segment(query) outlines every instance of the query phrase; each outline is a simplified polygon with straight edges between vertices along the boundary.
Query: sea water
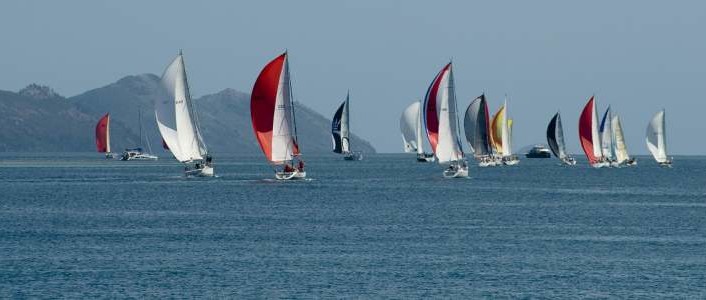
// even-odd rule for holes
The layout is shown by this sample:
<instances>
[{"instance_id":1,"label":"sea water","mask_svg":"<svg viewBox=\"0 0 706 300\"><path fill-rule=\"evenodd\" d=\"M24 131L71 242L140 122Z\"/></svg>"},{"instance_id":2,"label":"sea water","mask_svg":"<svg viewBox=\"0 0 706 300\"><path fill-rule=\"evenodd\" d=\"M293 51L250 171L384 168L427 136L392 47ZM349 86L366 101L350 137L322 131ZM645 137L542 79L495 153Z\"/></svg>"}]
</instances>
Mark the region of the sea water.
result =
<instances>
[{"instance_id":1,"label":"sea water","mask_svg":"<svg viewBox=\"0 0 706 300\"><path fill-rule=\"evenodd\" d=\"M287 298L314 297L415 298L419 297L484 298L577 298L581 297L706 298L706 157L676 157L673 169L660 168L649 157L639 157L639 166L615 169L591 169L582 161L575 167L559 166L557 159L525 159L516 167L470 168L470 179L444 179L439 164L416 162L414 155L366 155L363 161L353 162L334 156L305 156L309 181L277 182L262 156L219 155L215 158L217 178L184 178L182 166L164 155L156 162L105 161L100 154L4 154L0 156L0 298L25 297L70 298L121 297Z\"/></svg>"}]
</instances>

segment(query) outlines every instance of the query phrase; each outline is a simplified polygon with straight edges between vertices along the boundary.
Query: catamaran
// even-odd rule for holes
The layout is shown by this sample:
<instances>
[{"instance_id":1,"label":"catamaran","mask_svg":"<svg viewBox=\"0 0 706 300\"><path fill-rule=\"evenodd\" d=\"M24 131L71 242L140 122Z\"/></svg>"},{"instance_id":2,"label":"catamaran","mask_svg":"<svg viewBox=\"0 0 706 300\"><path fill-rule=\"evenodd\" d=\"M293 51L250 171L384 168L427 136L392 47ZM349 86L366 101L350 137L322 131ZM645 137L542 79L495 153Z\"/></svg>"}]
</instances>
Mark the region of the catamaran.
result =
<instances>
[{"instance_id":1,"label":"catamaran","mask_svg":"<svg viewBox=\"0 0 706 300\"><path fill-rule=\"evenodd\" d=\"M560 113L558 111L554 116L549 123L547 130L547 138L548 144L553 154L558 158L566 165L575 165L576 163L575 159L567 153L565 145L562 122L561 121Z\"/></svg>"},{"instance_id":2,"label":"catamaran","mask_svg":"<svg viewBox=\"0 0 706 300\"><path fill-rule=\"evenodd\" d=\"M416 101L407 107L403 112L400 119L400 128L402 135L404 146L404 150L406 153L415 152L417 153L417 162L431 162L435 161L435 156L431 153L425 153L423 148L422 131L422 126L421 101Z\"/></svg>"},{"instance_id":3,"label":"catamaran","mask_svg":"<svg viewBox=\"0 0 706 300\"><path fill-rule=\"evenodd\" d=\"M584 107L579 119L579 135L582 148L591 166L595 168L600 168L609 166L609 164L604 157L602 151L602 146L600 134L598 128L598 120L594 96L592 96Z\"/></svg>"},{"instance_id":4,"label":"catamaran","mask_svg":"<svg viewBox=\"0 0 706 300\"><path fill-rule=\"evenodd\" d=\"M666 131L665 128L665 110L663 109L655 114L648 125L646 132L646 143L648 149L660 166L667 167L671 167L673 160L667 157Z\"/></svg>"},{"instance_id":5,"label":"catamaran","mask_svg":"<svg viewBox=\"0 0 706 300\"><path fill-rule=\"evenodd\" d=\"M507 110L507 100L506 98L503 105L494 116L491 125L491 144L493 145L497 160L498 158L502 163L509 166L518 164L519 160L518 156L513 154L511 142L513 120L507 118L508 115Z\"/></svg>"},{"instance_id":6,"label":"catamaran","mask_svg":"<svg viewBox=\"0 0 706 300\"><path fill-rule=\"evenodd\" d=\"M459 178L468 177L468 166L461 145L459 138L458 122L456 104L456 99L452 68L452 63L450 62L438 73L430 85L426 94L423 107L424 115L428 138L432 148L440 164L449 166L443 172L444 177L449 178Z\"/></svg>"},{"instance_id":7,"label":"catamaran","mask_svg":"<svg viewBox=\"0 0 706 300\"><path fill-rule=\"evenodd\" d=\"M635 158L629 156L627 148L625 141L622 127L619 116L617 114L613 114L611 125L613 131L614 143L615 163L619 166L625 165L626 166L632 166L638 164Z\"/></svg>"},{"instance_id":8,"label":"catamaran","mask_svg":"<svg viewBox=\"0 0 706 300\"><path fill-rule=\"evenodd\" d=\"M95 141L98 153L105 153L105 159L114 159L114 154L110 150L110 116L108 112L102 117L100 118L96 126L95 131Z\"/></svg>"},{"instance_id":9,"label":"catamaran","mask_svg":"<svg viewBox=\"0 0 706 300\"><path fill-rule=\"evenodd\" d=\"M275 178L279 180L302 179L306 177L304 166L297 138L294 108L287 53L285 52L267 64L260 73L254 85L251 96L251 119L256 138L263 152L275 171Z\"/></svg>"},{"instance_id":10,"label":"catamaran","mask_svg":"<svg viewBox=\"0 0 706 300\"><path fill-rule=\"evenodd\" d=\"M214 169L212 157L209 153L202 137L197 115L190 93L182 52L180 51L176 58L169 64L161 78L161 83L169 97L155 101L155 116L163 142L177 160L185 165L185 176L194 176L207 177L214 176Z\"/></svg>"},{"instance_id":11,"label":"catamaran","mask_svg":"<svg viewBox=\"0 0 706 300\"><path fill-rule=\"evenodd\" d=\"M466 139L480 167L495 166L502 163L494 158L494 154L490 142L490 129L488 108L484 93L471 102L466 110L464 120L464 131Z\"/></svg>"},{"instance_id":12,"label":"catamaran","mask_svg":"<svg viewBox=\"0 0 706 300\"><path fill-rule=\"evenodd\" d=\"M133 148L128 148L124 150L122 154L120 159L124 161L139 160L157 160L158 158L157 156L150 154L152 152L151 145L149 139L147 135L143 135L142 120L142 113L141 108L138 108L138 117L139 129L140 143L145 142L149 151L150 152L145 152L142 146L137 147Z\"/></svg>"},{"instance_id":13,"label":"catamaran","mask_svg":"<svg viewBox=\"0 0 706 300\"><path fill-rule=\"evenodd\" d=\"M350 148L349 119L349 93L348 93L345 100L336 111L332 120L332 127L333 153L344 154L344 160L348 160L355 161L364 159L361 151L351 151Z\"/></svg>"}]
</instances>

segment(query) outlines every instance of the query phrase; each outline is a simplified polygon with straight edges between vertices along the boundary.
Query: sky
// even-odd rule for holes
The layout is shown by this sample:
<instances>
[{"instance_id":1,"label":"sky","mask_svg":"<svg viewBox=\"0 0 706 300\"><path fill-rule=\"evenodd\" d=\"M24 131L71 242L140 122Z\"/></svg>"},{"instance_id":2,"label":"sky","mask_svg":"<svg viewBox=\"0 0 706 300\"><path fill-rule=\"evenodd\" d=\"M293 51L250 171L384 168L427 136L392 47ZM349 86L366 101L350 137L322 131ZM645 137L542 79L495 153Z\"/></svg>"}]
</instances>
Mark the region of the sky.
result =
<instances>
[{"instance_id":1,"label":"sky","mask_svg":"<svg viewBox=\"0 0 706 300\"><path fill-rule=\"evenodd\" d=\"M72 96L113 82L125 76L144 73L160 74L180 49L184 51L192 96L196 97L232 88L249 93L261 67L283 51L289 51L295 99L329 117L351 90L351 130L371 142L379 152L401 152L402 146L398 120L403 109L413 101L421 99L434 76L451 59L453 63L459 111L463 111L471 100L485 91L492 112L496 110L508 94L510 117L514 120L513 143L516 149L535 143L546 143L546 126L555 112L561 111L569 152L579 153L577 117L590 96L596 94L600 114L609 103L621 117L630 153L647 154L644 138L646 125L654 113L665 107L669 150L673 154L706 154L706 123L702 121L706 95L706 2L700 1L257 1L49 1L4 1L0 13L0 90L17 90L33 82L50 86L62 95Z\"/></svg>"}]
</instances>

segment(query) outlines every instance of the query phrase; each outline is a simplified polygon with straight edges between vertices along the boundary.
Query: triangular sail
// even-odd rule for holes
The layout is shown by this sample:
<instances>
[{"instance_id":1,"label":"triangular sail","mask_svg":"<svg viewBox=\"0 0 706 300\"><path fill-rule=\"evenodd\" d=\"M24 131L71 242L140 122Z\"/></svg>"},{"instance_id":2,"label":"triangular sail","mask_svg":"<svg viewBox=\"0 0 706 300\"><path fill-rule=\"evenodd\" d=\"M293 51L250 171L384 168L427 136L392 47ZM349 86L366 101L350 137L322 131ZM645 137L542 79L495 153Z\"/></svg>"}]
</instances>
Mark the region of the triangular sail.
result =
<instances>
[{"instance_id":1,"label":"triangular sail","mask_svg":"<svg viewBox=\"0 0 706 300\"><path fill-rule=\"evenodd\" d=\"M456 110L456 103L452 67L450 62L440 71L430 85L427 92L424 103L424 114L428 137L433 150L440 163L446 163L463 159L463 154L458 137L458 122Z\"/></svg>"},{"instance_id":2,"label":"triangular sail","mask_svg":"<svg viewBox=\"0 0 706 300\"><path fill-rule=\"evenodd\" d=\"M494 115L492 121L490 129L490 141L494 151L499 155L504 156L503 149L503 131L504 123L506 123L505 113L505 106L503 105Z\"/></svg>"},{"instance_id":3,"label":"triangular sail","mask_svg":"<svg viewBox=\"0 0 706 300\"><path fill-rule=\"evenodd\" d=\"M164 142L170 150L174 157L181 162L187 162L195 160L201 160L206 154L206 149L197 125L192 100L190 95L184 62L181 52L166 69L162 77L162 85L167 93L167 98L158 100L155 104L155 113L159 130Z\"/></svg>"},{"instance_id":4,"label":"triangular sail","mask_svg":"<svg viewBox=\"0 0 706 300\"><path fill-rule=\"evenodd\" d=\"M96 126L95 131L95 140L96 144L97 152L107 153L111 153L110 146L110 132L109 128L110 124L110 117L107 112L103 117L101 117Z\"/></svg>"},{"instance_id":5,"label":"triangular sail","mask_svg":"<svg viewBox=\"0 0 706 300\"><path fill-rule=\"evenodd\" d=\"M468 107L465 114L464 123L464 130L467 142L468 142L475 156L484 156L491 155L492 151L490 147L489 122L487 103L484 94L475 99Z\"/></svg>"},{"instance_id":6,"label":"triangular sail","mask_svg":"<svg viewBox=\"0 0 706 300\"><path fill-rule=\"evenodd\" d=\"M613 159L613 132L611 123L612 116L611 109L609 105L603 116L600 127L601 143L601 151L604 157L608 159Z\"/></svg>"},{"instance_id":7,"label":"triangular sail","mask_svg":"<svg viewBox=\"0 0 706 300\"><path fill-rule=\"evenodd\" d=\"M348 111L349 97L347 96L346 100L341 104L335 113L332 122L333 152L338 153L346 153L350 152L349 145L349 124Z\"/></svg>"},{"instance_id":8,"label":"triangular sail","mask_svg":"<svg viewBox=\"0 0 706 300\"><path fill-rule=\"evenodd\" d=\"M421 103L417 101L408 106L403 112L400 118L400 131L401 129L404 145L404 152L417 152L421 153L422 149L421 142L421 134L420 109Z\"/></svg>"},{"instance_id":9,"label":"triangular sail","mask_svg":"<svg viewBox=\"0 0 706 300\"><path fill-rule=\"evenodd\" d=\"M291 87L287 56L286 52L268 63L262 70L255 83L251 96L251 119L257 140L263 152L269 161L275 164L283 164L299 154L299 150L294 135L294 118L291 94Z\"/></svg>"},{"instance_id":10,"label":"triangular sail","mask_svg":"<svg viewBox=\"0 0 706 300\"><path fill-rule=\"evenodd\" d=\"M597 116L594 97L592 96L583 109L579 119L579 135L582 148L590 164L593 164L602 158L600 138L599 137L597 122Z\"/></svg>"},{"instance_id":11,"label":"triangular sail","mask_svg":"<svg viewBox=\"0 0 706 300\"><path fill-rule=\"evenodd\" d=\"M615 140L615 145L616 162L621 164L629 160L629 156L627 147L624 138L622 126L618 115L614 114L611 122L613 133Z\"/></svg>"},{"instance_id":12,"label":"triangular sail","mask_svg":"<svg viewBox=\"0 0 706 300\"><path fill-rule=\"evenodd\" d=\"M508 119L508 115L507 100L505 100L504 108L504 112L501 117L502 117L501 137L502 143L502 150L503 156L508 156L512 155L511 136L512 120Z\"/></svg>"},{"instance_id":13,"label":"triangular sail","mask_svg":"<svg viewBox=\"0 0 706 300\"><path fill-rule=\"evenodd\" d=\"M560 115L558 111L551 120L548 126L547 131L547 138L549 146L553 154L558 158L563 159L567 156L566 154L564 137L563 132L563 128Z\"/></svg>"},{"instance_id":14,"label":"triangular sail","mask_svg":"<svg viewBox=\"0 0 706 300\"><path fill-rule=\"evenodd\" d=\"M649 150L657 162L663 163L668 161L667 154L666 143L665 120L665 111L661 110L660 112L656 113L648 125L646 132L646 140L647 146Z\"/></svg>"}]
</instances>

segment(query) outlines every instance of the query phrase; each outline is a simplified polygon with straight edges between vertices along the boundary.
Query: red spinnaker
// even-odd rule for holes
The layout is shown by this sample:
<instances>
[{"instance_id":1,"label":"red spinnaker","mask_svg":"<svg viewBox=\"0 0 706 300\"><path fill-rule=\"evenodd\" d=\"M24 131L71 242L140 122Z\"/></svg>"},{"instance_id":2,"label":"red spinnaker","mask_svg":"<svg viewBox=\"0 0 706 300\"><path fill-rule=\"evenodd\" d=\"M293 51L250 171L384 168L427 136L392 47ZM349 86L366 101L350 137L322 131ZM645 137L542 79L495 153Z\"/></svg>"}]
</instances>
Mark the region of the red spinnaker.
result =
<instances>
[{"instance_id":1,"label":"red spinnaker","mask_svg":"<svg viewBox=\"0 0 706 300\"><path fill-rule=\"evenodd\" d=\"M109 113L106 113L98 122L95 129L95 139L97 151L102 153L109 152L108 145L108 131L110 119Z\"/></svg>"},{"instance_id":2,"label":"red spinnaker","mask_svg":"<svg viewBox=\"0 0 706 300\"><path fill-rule=\"evenodd\" d=\"M426 130L429 141L433 151L436 153L436 148L438 141L438 128L439 124L437 106L439 86L443 77L451 68L451 63L449 63L437 74L428 89L424 103L424 111Z\"/></svg>"},{"instance_id":3,"label":"red spinnaker","mask_svg":"<svg viewBox=\"0 0 706 300\"><path fill-rule=\"evenodd\" d=\"M594 97L592 96L584 108L580 116L579 123L579 135L582 148L587 158L591 164L595 163L598 159L594 156L593 149L593 138L592 134L594 103Z\"/></svg>"},{"instance_id":4,"label":"red spinnaker","mask_svg":"<svg viewBox=\"0 0 706 300\"><path fill-rule=\"evenodd\" d=\"M260 73L254 85L251 95L251 102L250 106L251 114L251 119L254 131L261 148L269 161L272 157L271 154L273 122L276 100L280 78L286 57L286 52L267 64Z\"/></svg>"}]
</instances>

